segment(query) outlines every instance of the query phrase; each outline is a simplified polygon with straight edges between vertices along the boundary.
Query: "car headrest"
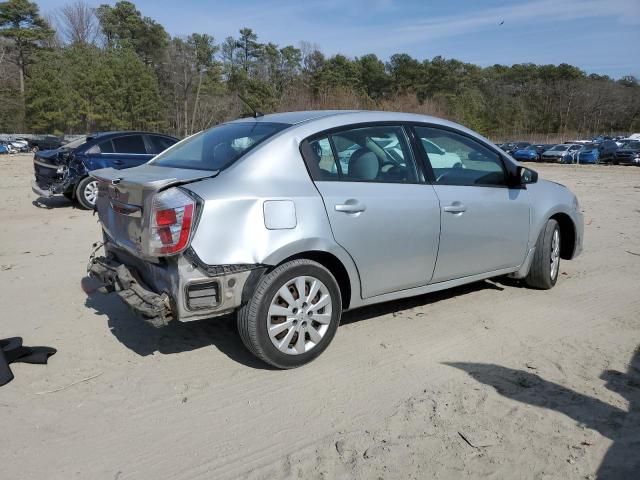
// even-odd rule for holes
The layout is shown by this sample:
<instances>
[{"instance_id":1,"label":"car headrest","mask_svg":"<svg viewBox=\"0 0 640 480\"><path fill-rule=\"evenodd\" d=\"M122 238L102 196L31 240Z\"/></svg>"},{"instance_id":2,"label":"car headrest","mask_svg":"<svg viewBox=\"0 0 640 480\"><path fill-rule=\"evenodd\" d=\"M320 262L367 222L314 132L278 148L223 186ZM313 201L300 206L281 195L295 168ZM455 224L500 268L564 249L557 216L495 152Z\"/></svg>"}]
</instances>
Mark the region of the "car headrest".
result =
<instances>
[{"instance_id":1,"label":"car headrest","mask_svg":"<svg viewBox=\"0 0 640 480\"><path fill-rule=\"evenodd\" d=\"M378 158L375 153L368 149L363 147L355 151L351 156L349 162L349 177L358 180L374 180L378 177L380 165L379 164Z\"/></svg>"}]
</instances>

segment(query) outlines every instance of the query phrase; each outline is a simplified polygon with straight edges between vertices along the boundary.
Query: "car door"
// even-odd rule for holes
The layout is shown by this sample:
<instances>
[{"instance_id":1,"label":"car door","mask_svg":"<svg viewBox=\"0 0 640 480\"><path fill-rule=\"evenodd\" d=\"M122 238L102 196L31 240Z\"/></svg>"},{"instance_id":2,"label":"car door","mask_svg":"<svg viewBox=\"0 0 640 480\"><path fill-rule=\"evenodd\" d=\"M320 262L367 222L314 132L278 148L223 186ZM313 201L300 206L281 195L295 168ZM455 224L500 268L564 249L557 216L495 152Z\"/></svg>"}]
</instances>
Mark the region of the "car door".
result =
<instances>
[{"instance_id":1,"label":"car door","mask_svg":"<svg viewBox=\"0 0 640 480\"><path fill-rule=\"evenodd\" d=\"M111 140L113 147L113 153L108 153L113 168L120 169L129 168L141 165L149 161L155 155L148 153L146 145L142 134L130 134L113 137Z\"/></svg>"},{"instance_id":2,"label":"car door","mask_svg":"<svg viewBox=\"0 0 640 480\"><path fill-rule=\"evenodd\" d=\"M424 183L404 128L399 125L373 125L340 130L318 136L303 142L302 149L308 168L318 190L322 196L335 240L349 253L357 267L360 276L362 299L387 293L426 285L431 278L436 260L440 227L439 203L432 186Z\"/></svg>"},{"instance_id":3,"label":"car door","mask_svg":"<svg viewBox=\"0 0 640 480\"><path fill-rule=\"evenodd\" d=\"M460 165L446 168L431 168L433 176L433 185L441 206L441 229L439 250L432 283L440 282L520 266L524 260L527 252L530 223L530 204L527 190L520 187L508 187L506 169L499 153L472 137L452 129L432 126L415 126L414 131L419 140L428 140L444 151L457 155L460 159ZM423 151L428 162L430 156Z\"/></svg>"}]
</instances>

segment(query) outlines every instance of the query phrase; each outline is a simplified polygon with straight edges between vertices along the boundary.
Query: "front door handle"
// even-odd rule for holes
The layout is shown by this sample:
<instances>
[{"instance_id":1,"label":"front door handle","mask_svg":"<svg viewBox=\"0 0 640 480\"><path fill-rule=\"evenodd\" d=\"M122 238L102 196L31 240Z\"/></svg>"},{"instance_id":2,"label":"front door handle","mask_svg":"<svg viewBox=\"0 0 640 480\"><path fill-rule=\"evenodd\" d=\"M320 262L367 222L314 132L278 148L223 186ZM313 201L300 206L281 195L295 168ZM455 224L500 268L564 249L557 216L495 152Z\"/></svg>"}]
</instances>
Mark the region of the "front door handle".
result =
<instances>
[{"instance_id":1,"label":"front door handle","mask_svg":"<svg viewBox=\"0 0 640 480\"><path fill-rule=\"evenodd\" d=\"M457 202L451 205L447 206L446 205L443 209L445 212L457 214L458 213L462 213L466 211L466 206L460 203Z\"/></svg>"},{"instance_id":2,"label":"front door handle","mask_svg":"<svg viewBox=\"0 0 640 480\"><path fill-rule=\"evenodd\" d=\"M334 207L335 211L339 212L348 213L350 214L363 212L366 210L366 206L356 201L349 201L349 199L346 203L342 204L336 204Z\"/></svg>"}]
</instances>

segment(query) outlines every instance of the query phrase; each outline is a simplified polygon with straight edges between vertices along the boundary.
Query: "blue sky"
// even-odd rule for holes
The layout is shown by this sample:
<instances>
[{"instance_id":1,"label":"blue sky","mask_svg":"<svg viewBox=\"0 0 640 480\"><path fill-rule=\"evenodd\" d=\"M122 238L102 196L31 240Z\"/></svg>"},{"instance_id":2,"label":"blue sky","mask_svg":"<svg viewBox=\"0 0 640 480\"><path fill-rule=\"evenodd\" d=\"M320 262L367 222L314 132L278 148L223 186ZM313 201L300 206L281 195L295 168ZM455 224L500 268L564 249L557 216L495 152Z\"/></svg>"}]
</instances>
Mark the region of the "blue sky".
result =
<instances>
[{"instance_id":1,"label":"blue sky","mask_svg":"<svg viewBox=\"0 0 640 480\"><path fill-rule=\"evenodd\" d=\"M134 2L143 13L159 22L173 35L186 35L193 32L212 34L219 41L230 35L236 35L239 28L247 26L257 32L260 41L298 45L300 41L315 42L325 54L341 53L351 56L374 53L385 60L394 53L404 52L421 59L440 55L482 65L524 63L572 63L591 73L606 74L616 78L629 74L640 76L640 0L328 0L193 0L167 1L139 0ZM71 0L36 0L43 13L50 13ZM116 2L87 0L92 5Z\"/></svg>"}]
</instances>

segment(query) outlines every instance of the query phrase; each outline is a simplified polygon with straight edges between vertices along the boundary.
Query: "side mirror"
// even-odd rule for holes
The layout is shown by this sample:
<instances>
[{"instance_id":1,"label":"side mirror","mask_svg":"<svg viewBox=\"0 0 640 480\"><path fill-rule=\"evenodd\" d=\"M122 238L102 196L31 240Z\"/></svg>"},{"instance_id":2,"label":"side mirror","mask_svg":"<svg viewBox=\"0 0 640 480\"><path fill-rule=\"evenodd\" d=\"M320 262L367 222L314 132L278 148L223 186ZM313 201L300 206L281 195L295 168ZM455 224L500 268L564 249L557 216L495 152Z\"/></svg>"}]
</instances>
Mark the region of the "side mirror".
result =
<instances>
[{"instance_id":1,"label":"side mirror","mask_svg":"<svg viewBox=\"0 0 640 480\"><path fill-rule=\"evenodd\" d=\"M518 177L520 180L520 184L523 185L535 183L538 181L538 173L532 170L525 167L519 166L518 169Z\"/></svg>"}]
</instances>

